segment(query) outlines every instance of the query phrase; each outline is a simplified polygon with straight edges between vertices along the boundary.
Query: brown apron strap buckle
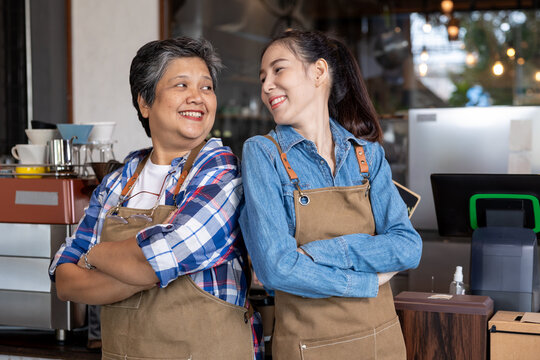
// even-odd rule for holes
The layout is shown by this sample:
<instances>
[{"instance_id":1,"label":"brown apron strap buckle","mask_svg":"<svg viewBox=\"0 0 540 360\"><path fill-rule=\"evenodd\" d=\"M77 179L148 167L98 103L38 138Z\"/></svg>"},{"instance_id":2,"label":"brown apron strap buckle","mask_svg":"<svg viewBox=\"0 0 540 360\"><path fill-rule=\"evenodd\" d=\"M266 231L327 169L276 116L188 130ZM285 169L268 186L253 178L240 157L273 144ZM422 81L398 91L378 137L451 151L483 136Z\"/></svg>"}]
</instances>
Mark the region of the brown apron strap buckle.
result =
<instances>
[{"instance_id":1,"label":"brown apron strap buckle","mask_svg":"<svg viewBox=\"0 0 540 360\"><path fill-rule=\"evenodd\" d=\"M119 204L123 203L120 201L119 200L118 204L113 207L108 211L107 216L113 216L118 214L119 210ZM122 200L122 197L119 199Z\"/></svg>"},{"instance_id":2,"label":"brown apron strap buckle","mask_svg":"<svg viewBox=\"0 0 540 360\"><path fill-rule=\"evenodd\" d=\"M280 156L281 160L284 165L288 175L291 180L291 181L296 180L298 180L298 177L294 170L292 168L289 162L288 161L287 156L285 153L281 153Z\"/></svg>"},{"instance_id":3,"label":"brown apron strap buckle","mask_svg":"<svg viewBox=\"0 0 540 360\"><path fill-rule=\"evenodd\" d=\"M362 173L369 173L369 166L366 159L365 154L365 152L363 146L357 145L355 145L355 152L360 169L361 174Z\"/></svg>"},{"instance_id":4,"label":"brown apron strap buckle","mask_svg":"<svg viewBox=\"0 0 540 360\"><path fill-rule=\"evenodd\" d=\"M303 206L307 206L310 202L310 200L309 196L304 194L300 191L300 195L298 199L299 204Z\"/></svg>"},{"instance_id":5,"label":"brown apron strap buckle","mask_svg":"<svg viewBox=\"0 0 540 360\"><path fill-rule=\"evenodd\" d=\"M296 180L298 183L298 177L288 161L286 153L282 152L282 150L279 144L273 137L269 135L265 135L264 137L272 141L275 145L280 155L280 158L291 181L293 182ZM296 184L296 185L298 189L298 185Z\"/></svg>"}]
</instances>

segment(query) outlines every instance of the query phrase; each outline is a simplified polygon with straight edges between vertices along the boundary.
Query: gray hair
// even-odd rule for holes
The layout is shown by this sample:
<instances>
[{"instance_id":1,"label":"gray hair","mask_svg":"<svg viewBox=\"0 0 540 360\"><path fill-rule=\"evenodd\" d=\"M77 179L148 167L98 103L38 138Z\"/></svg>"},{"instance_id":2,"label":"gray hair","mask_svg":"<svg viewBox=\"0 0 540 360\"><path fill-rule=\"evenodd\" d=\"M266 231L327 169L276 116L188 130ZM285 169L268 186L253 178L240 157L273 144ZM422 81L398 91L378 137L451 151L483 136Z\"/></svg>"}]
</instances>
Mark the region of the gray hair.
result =
<instances>
[{"instance_id":1,"label":"gray hair","mask_svg":"<svg viewBox=\"0 0 540 360\"><path fill-rule=\"evenodd\" d=\"M214 90L217 86L217 75L223 66L221 60L211 44L205 39L195 39L187 37L179 37L171 39L152 41L141 47L132 61L130 71L130 84L132 96L132 102L137 111L140 120L148 136L151 136L149 124L149 119L143 117L138 104L139 94L150 107L155 99L155 92L157 84L162 77L171 61L178 58L191 57L197 57L202 59L206 63L212 79Z\"/></svg>"}]
</instances>

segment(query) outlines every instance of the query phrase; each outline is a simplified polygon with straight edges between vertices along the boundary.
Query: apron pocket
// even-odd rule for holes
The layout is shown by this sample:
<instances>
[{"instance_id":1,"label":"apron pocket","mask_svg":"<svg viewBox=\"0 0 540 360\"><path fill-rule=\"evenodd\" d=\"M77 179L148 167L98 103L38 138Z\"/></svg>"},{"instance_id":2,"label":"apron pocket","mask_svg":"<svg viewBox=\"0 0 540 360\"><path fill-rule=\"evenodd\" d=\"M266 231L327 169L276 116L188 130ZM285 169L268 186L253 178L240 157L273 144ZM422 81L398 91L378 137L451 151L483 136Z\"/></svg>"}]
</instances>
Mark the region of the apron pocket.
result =
<instances>
[{"instance_id":1,"label":"apron pocket","mask_svg":"<svg viewBox=\"0 0 540 360\"><path fill-rule=\"evenodd\" d=\"M406 360L406 348L398 316L397 315L394 319L377 328L376 339L376 343L377 359L380 360L388 359L397 360Z\"/></svg>"},{"instance_id":2,"label":"apron pocket","mask_svg":"<svg viewBox=\"0 0 540 360\"><path fill-rule=\"evenodd\" d=\"M142 297L143 292L139 292L124 300L110 304L106 305L103 306L108 307L117 308L132 309L138 309L140 305Z\"/></svg>"},{"instance_id":3,"label":"apron pocket","mask_svg":"<svg viewBox=\"0 0 540 360\"><path fill-rule=\"evenodd\" d=\"M397 315L396 317L374 329L360 332L350 335L328 339L300 341L300 349L303 360L344 359L352 359L360 357L364 360L368 360L375 359L379 360L386 359L406 359L406 350Z\"/></svg>"},{"instance_id":4,"label":"apron pocket","mask_svg":"<svg viewBox=\"0 0 540 360\"><path fill-rule=\"evenodd\" d=\"M346 336L323 340L305 341L300 341L301 360L353 359L359 356L364 360L368 360L375 359L375 338L373 330L370 330Z\"/></svg>"},{"instance_id":5,"label":"apron pocket","mask_svg":"<svg viewBox=\"0 0 540 360\"><path fill-rule=\"evenodd\" d=\"M176 356L173 358L151 357L136 357L125 355L116 354L105 351L102 351L102 360L192 360L193 358L191 354L182 356L183 355Z\"/></svg>"}]
</instances>

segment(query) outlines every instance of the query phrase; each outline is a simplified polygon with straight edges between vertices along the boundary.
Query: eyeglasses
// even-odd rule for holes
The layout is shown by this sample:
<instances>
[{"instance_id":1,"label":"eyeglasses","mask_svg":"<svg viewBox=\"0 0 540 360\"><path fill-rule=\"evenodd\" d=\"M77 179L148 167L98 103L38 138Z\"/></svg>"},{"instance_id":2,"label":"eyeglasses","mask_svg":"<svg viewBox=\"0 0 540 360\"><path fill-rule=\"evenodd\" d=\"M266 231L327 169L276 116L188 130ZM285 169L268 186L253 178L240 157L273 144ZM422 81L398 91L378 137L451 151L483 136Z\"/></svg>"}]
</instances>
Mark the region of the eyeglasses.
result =
<instances>
[{"instance_id":1,"label":"eyeglasses","mask_svg":"<svg viewBox=\"0 0 540 360\"><path fill-rule=\"evenodd\" d=\"M172 171L166 175L161 185L159 192L157 193L152 192L144 190L138 192L123 199L121 198L118 203L113 209L112 211L107 214L106 218L118 223L124 224L128 224L130 219L137 221L143 221L149 223L153 222L153 215L155 210L159 205L160 200L163 193L163 189L169 177L177 171ZM152 208L150 214L134 214L124 217L119 215L118 213L121 206L122 205L138 195L142 194L145 193L157 196L156 202Z\"/></svg>"},{"instance_id":2,"label":"eyeglasses","mask_svg":"<svg viewBox=\"0 0 540 360\"><path fill-rule=\"evenodd\" d=\"M129 223L129 219L132 219L136 221L143 221L149 223L153 222L153 210L150 215L142 214L135 214L125 217L123 217L117 214L113 215L114 214L107 215L106 218L118 223L124 224L128 224Z\"/></svg>"}]
</instances>

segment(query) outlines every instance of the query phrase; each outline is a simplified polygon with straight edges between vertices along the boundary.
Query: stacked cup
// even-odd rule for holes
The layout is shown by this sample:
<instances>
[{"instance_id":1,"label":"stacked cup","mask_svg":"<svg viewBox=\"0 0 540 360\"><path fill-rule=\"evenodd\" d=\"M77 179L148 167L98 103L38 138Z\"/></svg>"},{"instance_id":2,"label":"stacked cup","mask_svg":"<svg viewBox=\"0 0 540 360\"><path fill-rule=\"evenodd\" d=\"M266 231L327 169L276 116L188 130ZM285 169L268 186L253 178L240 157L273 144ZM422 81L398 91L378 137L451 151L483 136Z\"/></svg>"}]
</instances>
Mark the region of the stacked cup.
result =
<instances>
[{"instance_id":1,"label":"stacked cup","mask_svg":"<svg viewBox=\"0 0 540 360\"><path fill-rule=\"evenodd\" d=\"M20 175L19 178L36 178L42 176L30 175L35 174L45 173L47 170L44 164L46 163L47 147L47 142L57 136L57 129L26 129L25 131L29 139L30 144L16 144L11 150L13 157L19 161L20 166L16 167L15 172L19 174L29 174L26 176Z\"/></svg>"}]
</instances>

